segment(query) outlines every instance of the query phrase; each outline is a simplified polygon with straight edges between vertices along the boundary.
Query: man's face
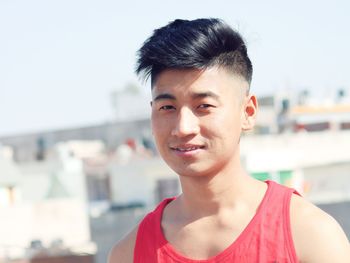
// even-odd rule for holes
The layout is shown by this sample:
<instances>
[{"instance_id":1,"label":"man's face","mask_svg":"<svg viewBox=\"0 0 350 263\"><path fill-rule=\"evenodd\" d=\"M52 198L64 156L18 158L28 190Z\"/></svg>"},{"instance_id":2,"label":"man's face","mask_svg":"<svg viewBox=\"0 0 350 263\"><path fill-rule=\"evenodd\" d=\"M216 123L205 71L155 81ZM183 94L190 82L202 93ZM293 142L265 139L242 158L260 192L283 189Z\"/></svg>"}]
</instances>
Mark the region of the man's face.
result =
<instances>
[{"instance_id":1,"label":"man's face","mask_svg":"<svg viewBox=\"0 0 350 263\"><path fill-rule=\"evenodd\" d=\"M245 80L228 73L225 69L211 68L203 71L193 69L183 70L166 70L159 75L152 90L152 129L159 152L168 165L179 175L186 176L214 175L229 165L239 154L239 140L246 112L245 108L246 100L245 90L249 87Z\"/></svg>"}]
</instances>

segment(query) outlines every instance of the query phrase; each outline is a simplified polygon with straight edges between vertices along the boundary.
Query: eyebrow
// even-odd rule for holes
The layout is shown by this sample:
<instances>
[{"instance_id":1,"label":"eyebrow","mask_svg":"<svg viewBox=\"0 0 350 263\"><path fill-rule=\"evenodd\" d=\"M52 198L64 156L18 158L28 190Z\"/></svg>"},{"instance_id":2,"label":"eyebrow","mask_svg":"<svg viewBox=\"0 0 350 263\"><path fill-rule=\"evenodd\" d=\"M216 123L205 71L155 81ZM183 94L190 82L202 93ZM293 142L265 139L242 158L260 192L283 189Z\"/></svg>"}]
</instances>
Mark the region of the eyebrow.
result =
<instances>
[{"instance_id":1,"label":"eyebrow","mask_svg":"<svg viewBox=\"0 0 350 263\"><path fill-rule=\"evenodd\" d=\"M172 100L176 100L175 96L172 95L168 93L164 93L162 94L161 94L155 97L154 100L155 101L161 100L165 100L169 99Z\"/></svg>"},{"instance_id":2,"label":"eyebrow","mask_svg":"<svg viewBox=\"0 0 350 263\"><path fill-rule=\"evenodd\" d=\"M210 97L216 100L219 100L219 96L213 92L209 91L205 92L199 92L197 93L195 92L191 94L192 99L200 99ZM157 95L154 99L154 101L165 100L176 100L176 98L174 95L167 93Z\"/></svg>"},{"instance_id":3,"label":"eyebrow","mask_svg":"<svg viewBox=\"0 0 350 263\"><path fill-rule=\"evenodd\" d=\"M219 96L213 92L209 91L205 92L193 93L192 96L193 99L198 99L205 98L209 97L215 99L215 100L219 100Z\"/></svg>"}]
</instances>

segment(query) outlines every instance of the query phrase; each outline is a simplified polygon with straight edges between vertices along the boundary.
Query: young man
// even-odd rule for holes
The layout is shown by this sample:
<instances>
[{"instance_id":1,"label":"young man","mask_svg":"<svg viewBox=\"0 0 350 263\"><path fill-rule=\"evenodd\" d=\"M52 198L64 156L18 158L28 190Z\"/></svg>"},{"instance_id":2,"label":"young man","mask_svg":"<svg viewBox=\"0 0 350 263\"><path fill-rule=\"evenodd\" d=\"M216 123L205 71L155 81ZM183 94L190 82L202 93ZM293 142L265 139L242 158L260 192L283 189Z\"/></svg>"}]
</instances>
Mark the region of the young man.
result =
<instances>
[{"instance_id":1,"label":"young man","mask_svg":"<svg viewBox=\"0 0 350 263\"><path fill-rule=\"evenodd\" d=\"M253 128L257 111L257 98L248 92L252 76L252 67L245 44L240 35L219 19L199 19L194 21L177 20L157 30L144 44L139 53L137 73L151 78L152 90L152 127L155 140L161 156L172 169L179 175L183 193L178 197L165 200L152 212L148 214L136 228L112 249L109 260L110 263L153 262L279 262L293 262L338 263L350 262L350 249L348 240L337 222L331 217L296 194L293 190L271 182L260 182L250 177L241 165L239 145L241 133Z\"/></svg>"}]
</instances>

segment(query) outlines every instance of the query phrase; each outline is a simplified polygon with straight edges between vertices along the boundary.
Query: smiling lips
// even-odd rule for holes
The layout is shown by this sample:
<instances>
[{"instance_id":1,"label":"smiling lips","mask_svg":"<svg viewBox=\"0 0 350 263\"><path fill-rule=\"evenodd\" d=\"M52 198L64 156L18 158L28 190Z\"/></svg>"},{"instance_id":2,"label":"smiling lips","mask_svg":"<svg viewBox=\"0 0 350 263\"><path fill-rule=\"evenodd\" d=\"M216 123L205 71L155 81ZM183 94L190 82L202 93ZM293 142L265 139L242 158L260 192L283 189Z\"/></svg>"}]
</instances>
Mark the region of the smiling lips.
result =
<instances>
[{"instance_id":1,"label":"smiling lips","mask_svg":"<svg viewBox=\"0 0 350 263\"><path fill-rule=\"evenodd\" d=\"M198 150L203 149L204 149L204 146L196 145L194 145L190 144L192 145L182 145L171 147L170 147L171 149L180 153L192 153Z\"/></svg>"}]
</instances>

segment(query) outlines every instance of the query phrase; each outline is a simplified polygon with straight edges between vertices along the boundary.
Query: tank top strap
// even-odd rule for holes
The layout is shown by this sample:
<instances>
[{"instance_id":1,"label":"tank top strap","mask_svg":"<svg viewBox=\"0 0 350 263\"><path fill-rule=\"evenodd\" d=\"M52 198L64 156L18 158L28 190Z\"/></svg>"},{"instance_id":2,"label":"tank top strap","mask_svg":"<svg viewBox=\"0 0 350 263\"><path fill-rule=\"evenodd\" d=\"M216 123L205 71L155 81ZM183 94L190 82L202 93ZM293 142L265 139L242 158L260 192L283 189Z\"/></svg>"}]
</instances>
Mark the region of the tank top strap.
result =
<instances>
[{"instance_id":1,"label":"tank top strap","mask_svg":"<svg viewBox=\"0 0 350 263\"><path fill-rule=\"evenodd\" d=\"M275 246L277 247L280 245L286 249L290 259L292 259L292 262L298 262L292 237L291 225L290 216L290 206L292 195L295 194L300 195L295 189L287 187L283 185L278 184L273 181L266 181L270 188L267 203L269 204L264 207L262 215L263 217L262 222L270 224L274 226L273 228L265 228L272 232L266 233L268 237L275 239Z\"/></svg>"},{"instance_id":2,"label":"tank top strap","mask_svg":"<svg viewBox=\"0 0 350 263\"><path fill-rule=\"evenodd\" d=\"M162 237L161 229L160 224L163 210L166 205L170 202L176 198L174 197L165 199L160 203L158 205L153 211L147 214L139 224L136 239L134 250L134 262L136 263L140 262L144 262L144 255L148 255L152 258L157 258L157 249L161 248L164 244Z\"/></svg>"},{"instance_id":3,"label":"tank top strap","mask_svg":"<svg viewBox=\"0 0 350 263\"><path fill-rule=\"evenodd\" d=\"M164 238L161 227L161 220L164 207L175 198L166 199L161 202L154 211L145 216L145 217L139 225L134 252L134 263L153 262L165 262L169 263L188 262L270 262L277 262L294 263L298 262L291 234L290 217L290 203L293 193L299 194L295 190L271 181L266 181L268 188L255 216L239 237L224 251L211 259L203 260L196 260L188 259L178 254L174 254L172 249ZM145 261L146 257L148 261Z\"/></svg>"}]
</instances>

